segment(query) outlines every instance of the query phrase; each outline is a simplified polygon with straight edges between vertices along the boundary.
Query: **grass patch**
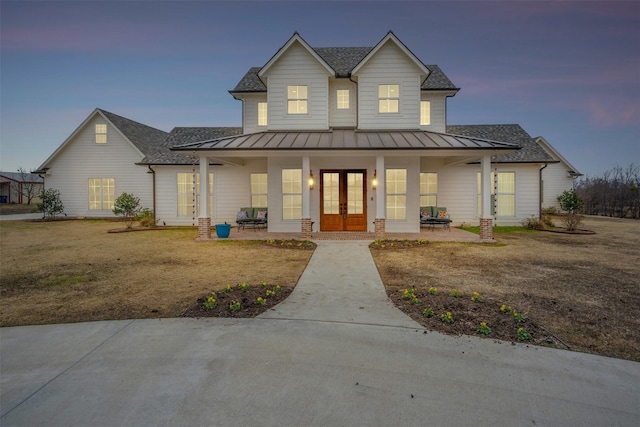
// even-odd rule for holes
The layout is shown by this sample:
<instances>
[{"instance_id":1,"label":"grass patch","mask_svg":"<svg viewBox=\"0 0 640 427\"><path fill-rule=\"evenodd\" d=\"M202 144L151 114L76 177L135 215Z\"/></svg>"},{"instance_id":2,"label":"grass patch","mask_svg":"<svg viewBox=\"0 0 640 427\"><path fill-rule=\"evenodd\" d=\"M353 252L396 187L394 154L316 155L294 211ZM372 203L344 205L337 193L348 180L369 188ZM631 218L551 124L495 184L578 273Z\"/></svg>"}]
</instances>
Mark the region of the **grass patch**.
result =
<instances>
[{"instance_id":1,"label":"grass patch","mask_svg":"<svg viewBox=\"0 0 640 427\"><path fill-rule=\"evenodd\" d=\"M502 235L506 234L521 233L535 233L539 231L535 230L532 230L522 226L493 226L493 234L502 234ZM480 235L480 226L466 226L464 227L456 227L462 230L470 232L475 234Z\"/></svg>"}]
</instances>

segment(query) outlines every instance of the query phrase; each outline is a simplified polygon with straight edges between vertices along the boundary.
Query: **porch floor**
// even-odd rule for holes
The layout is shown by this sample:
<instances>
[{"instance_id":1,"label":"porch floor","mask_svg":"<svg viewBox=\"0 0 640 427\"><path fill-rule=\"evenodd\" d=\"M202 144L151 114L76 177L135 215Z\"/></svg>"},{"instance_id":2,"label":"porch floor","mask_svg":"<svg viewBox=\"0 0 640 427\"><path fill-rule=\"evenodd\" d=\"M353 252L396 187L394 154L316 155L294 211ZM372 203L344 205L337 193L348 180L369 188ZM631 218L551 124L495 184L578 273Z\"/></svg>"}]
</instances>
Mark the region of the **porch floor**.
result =
<instances>
[{"instance_id":1,"label":"porch floor","mask_svg":"<svg viewBox=\"0 0 640 427\"><path fill-rule=\"evenodd\" d=\"M478 235L452 227L450 231L438 227L433 230L429 228L422 228L419 233L393 233L389 232L385 233L386 238L403 240L408 239L412 240L423 239L433 242L479 242L480 238ZM256 240L279 239L291 239L304 240L301 233L272 232L268 232L264 229L245 229L238 231L238 228L232 227L228 240ZM376 240L375 233L369 232L313 232L310 240L367 240L372 241ZM214 230L212 234L211 240L219 240Z\"/></svg>"}]
</instances>

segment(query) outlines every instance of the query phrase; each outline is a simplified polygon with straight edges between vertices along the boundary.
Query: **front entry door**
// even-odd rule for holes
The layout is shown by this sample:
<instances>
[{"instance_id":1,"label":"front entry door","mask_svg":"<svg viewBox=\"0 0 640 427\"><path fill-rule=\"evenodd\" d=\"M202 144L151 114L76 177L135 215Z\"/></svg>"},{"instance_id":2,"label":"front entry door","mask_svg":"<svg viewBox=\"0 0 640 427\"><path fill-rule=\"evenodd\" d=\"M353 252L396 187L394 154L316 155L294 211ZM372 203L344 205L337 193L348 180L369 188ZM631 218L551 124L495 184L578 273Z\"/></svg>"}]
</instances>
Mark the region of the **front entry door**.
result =
<instances>
[{"instance_id":1,"label":"front entry door","mask_svg":"<svg viewBox=\"0 0 640 427\"><path fill-rule=\"evenodd\" d=\"M321 170L320 194L320 231L367 231L366 192L366 170Z\"/></svg>"}]
</instances>

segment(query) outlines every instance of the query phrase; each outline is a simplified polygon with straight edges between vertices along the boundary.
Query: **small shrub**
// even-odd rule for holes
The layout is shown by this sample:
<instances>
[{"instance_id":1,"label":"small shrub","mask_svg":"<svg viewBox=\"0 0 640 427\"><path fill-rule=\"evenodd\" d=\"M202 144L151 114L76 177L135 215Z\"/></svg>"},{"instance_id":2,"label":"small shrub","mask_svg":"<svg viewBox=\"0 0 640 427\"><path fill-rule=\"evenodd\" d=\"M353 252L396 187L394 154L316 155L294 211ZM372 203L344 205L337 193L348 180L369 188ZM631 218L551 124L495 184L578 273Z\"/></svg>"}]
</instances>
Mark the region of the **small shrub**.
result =
<instances>
[{"instance_id":1,"label":"small shrub","mask_svg":"<svg viewBox=\"0 0 640 427\"><path fill-rule=\"evenodd\" d=\"M434 312L431 308L425 308L422 313L425 317L429 318L433 316Z\"/></svg>"},{"instance_id":2,"label":"small shrub","mask_svg":"<svg viewBox=\"0 0 640 427\"><path fill-rule=\"evenodd\" d=\"M141 226L146 227L151 227L155 226L155 223L154 214L152 210L147 208L143 208L138 215L137 220L140 224Z\"/></svg>"},{"instance_id":3,"label":"small shrub","mask_svg":"<svg viewBox=\"0 0 640 427\"><path fill-rule=\"evenodd\" d=\"M511 307L504 304L500 307L500 311L503 313L511 313L512 309Z\"/></svg>"},{"instance_id":4,"label":"small shrub","mask_svg":"<svg viewBox=\"0 0 640 427\"><path fill-rule=\"evenodd\" d=\"M112 210L115 215L121 216L125 219L127 228L130 229L138 216L140 209L140 199L132 194L124 192L114 201L114 206Z\"/></svg>"},{"instance_id":5,"label":"small shrub","mask_svg":"<svg viewBox=\"0 0 640 427\"><path fill-rule=\"evenodd\" d=\"M514 319L516 322L517 323L524 323L526 320L526 316L523 314L515 310L513 310L513 313Z\"/></svg>"},{"instance_id":6,"label":"small shrub","mask_svg":"<svg viewBox=\"0 0 640 427\"><path fill-rule=\"evenodd\" d=\"M266 299L262 298L263 297L258 297L256 301L256 304L261 305L265 305L266 303Z\"/></svg>"},{"instance_id":7,"label":"small shrub","mask_svg":"<svg viewBox=\"0 0 640 427\"><path fill-rule=\"evenodd\" d=\"M462 296L462 295L461 291L458 290L454 290L450 292L450 296L456 298L458 298Z\"/></svg>"},{"instance_id":8,"label":"small shrub","mask_svg":"<svg viewBox=\"0 0 640 427\"><path fill-rule=\"evenodd\" d=\"M249 289L249 285L245 282L242 283L237 285L237 288L242 291Z\"/></svg>"},{"instance_id":9,"label":"small shrub","mask_svg":"<svg viewBox=\"0 0 640 427\"><path fill-rule=\"evenodd\" d=\"M541 212L543 215L544 216L553 215L557 215L558 213L558 211L556 207L552 206L550 207L543 208L542 207Z\"/></svg>"},{"instance_id":10,"label":"small shrub","mask_svg":"<svg viewBox=\"0 0 640 427\"><path fill-rule=\"evenodd\" d=\"M437 288L433 287L430 287L428 291L430 295L434 295L434 296L438 294L438 292Z\"/></svg>"},{"instance_id":11,"label":"small shrub","mask_svg":"<svg viewBox=\"0 0 640 427\"><path fill-rule=\"evenodd\" d=\"M524 227L531 230L541 230L545 228L545 225L543 221L533 215L532 215L525 219L521 222L523 226Z\"/></svg>"},{"instance_id":12,"label":"small shrub","mask_svg":"<svg viewBox=\"0 0 640 427\"><path fill-rule=\"evenodd\" d=\"M216 293L212 292L203 303L203 307L207 310L210 310L214 308L217 302L217 298Z\"/></svg>"},{"instance_id":13,"label":"small shrub","mask_svg":"<svg viewBox=\"0 0 640 427\"><path fill-rule=\"evenodd\" d=\"M478 292L473 292L473 293L470 299L471 299L472 303L473 302L479 303L483 301L483 299Z\"/></svg>"},{"instance_id":14,"label":"small shrub","mask_svg":"<svg viewBox=\"0 0 640 427\"><path fill-rule=\"evenodd\" d=\"M234 302L231 302L229 307L232 312L234 312L239 311L241 307L240 302L236 301L232 301Z\"/></svg>"},{"instance_id":15,"label":"small shrub","mask_svg":"<svg viewBox=\"0 0 640 427\"><path fill-rule=\"evenodd\" d=\"M559 201L561 209L568 213L561 218L567 230L570 231L576 230L581 223L583 218L579 213L585 203L583 201L574 189L569 191L565 191L556 199Z\"/></svg>"},{"instance_id":16,"label":"small shrub","mask_svg":"<svg viewBox=\"0 0 640 427\"><path fill-rule=\"evenodd\" d=\"M38 211L43 212L45 218L53 218L64 211L64 206L60 198L60 193L58 189L50 188L40 194L41 202L37 206Z\"/></svg>"}]
</instances>

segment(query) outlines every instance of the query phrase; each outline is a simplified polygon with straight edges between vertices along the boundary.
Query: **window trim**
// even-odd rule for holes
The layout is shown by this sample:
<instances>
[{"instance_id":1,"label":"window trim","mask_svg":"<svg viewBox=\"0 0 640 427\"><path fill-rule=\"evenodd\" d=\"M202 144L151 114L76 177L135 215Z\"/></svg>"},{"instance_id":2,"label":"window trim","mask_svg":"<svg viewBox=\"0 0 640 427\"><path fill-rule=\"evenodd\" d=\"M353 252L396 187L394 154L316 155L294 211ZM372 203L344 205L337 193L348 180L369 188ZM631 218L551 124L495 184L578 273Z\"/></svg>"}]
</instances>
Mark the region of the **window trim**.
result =
<instances>
[{"instance_id":1,"label":"window trim","mask_svg":"<svg viewBox=\"0 0 640 427\"><path fill-rule=\"evenodd\" d=\"M268 207L268 172L255 172L250 174L250 187L251 207ZM253 176L261 176L264 175L265 179L266 191L263 193L258 192L254 193L253 182ZM263 203L254 203L254 197L263 197L266 199L266 203L262 204ZM260 185L263 183L259 182L255 185Z\"/></svg>"},{"instance_id":2,"label":"window trim","mask_svg":"<svg viewBox=\"0 0 640 427\"><path fill-rule=\"evenodd\" d=\"M339 110L349 110L350 108L350 90L348 89L337 89L336 92L336 109ZM346 95L343 93L346 92ZM343 92L342 96L341 92Z\"/></svg>"},{"instance_id":3,"label":"window trim","mask_svg":"<svg viewBox=\"0 0 640 427\"><path fill-rule=\"evenodd\" d=\"M378 84L378 106L377 113L386 115L387 114L400 114L400 84ZM391 97L391 91L392 87L397 87L397 97ZM391 101L396 101L396 111L390 111ZM381 105L383 101L387 101L387 111L382 111ZM387 87L387 95L382 97L381 92L383 87Z\"/></svg>"},{"instance_id":4,"label":"window trim","mask_svg":"<svg viewBox=\"0 0 640 427\"><path fill-rule=\"evenodd\" d=\"M392 221L407 221L407 216L408 172L408 168L395 167L391 167L385 169L385 215L387 220ZM393 219L389 213L389 197L404 197L404 217L398 219L395 214ZM404 171L404 192L392 192L388 191L393 187L389 184L389 179L392 174L388 172L392 170L397 171Z\"/></svg>"},{"instance_id":5,"label":"window trim","mask_svg":"<svg viewBox=\"0 0 640 427\"><path fill-rule=\"evenodd\" d=\"M437 206L438 192L438 172L420 172L419 177L419 185L420 195L419 193L420 201L420 206ZM435 175L435 193L422 193L422 176L430 174ZM435 203L431 204L422 204L422 196L427 197L435 197Z\"/></svg>"},{"instance_id":6,"label":"window trim","mask_svg":"<svg viewBox=\"0 0 640 427\"><path fill-rule=\"evenodd\" d=\"M281 185L282 197L281 201L282 219L284 221L289 221L300 220L302 217L302 169L298 168L281 168ZM300 197L300 214L298 218L294 216L290 217L285 216L285 198L289 198L292 197ZM295 171L299 173L299 180L293 181L287 181L287 183L292 183L293 186L299 185L299 192L293 191L289 192L285 190L285 171Z\"/></svg>"},{"instance_id":7,"label":"window trim","mask_svg":"<svg viewBox=\"0 0 640 427\"><path fill-rule=\"evenodd\" d=\"M496 172L492 171L490 175L490 179L492 183L491 190L491 199L492 203L491 210L491 215L497 218L517 218L517 175L515 171L497 171L497 181L496 178ZM499 179L501 174L509 174L513 175L513 192L498 192L497 190L499 186ZM499 198L502 196L513 196L513 214L509 213L508 215L500 214L500 207ZM477 200L477 214L479 218L482 215L481 208L482 197L481 188L481 172L477 172L476 176L477 184L476 182Z\"/></svg>"},{"instance_id":8,"label":"window trim","mask_svg":"<svg viewBox=\"0 0 640 427\"><path fill-rule=\"evenodd\" d=\"M108 140L107 136L108 134L107 125L105 124L104 124L99 123L95 124L95 143L98 144L106 144Z\"/></svg>"},{"instance_id":9,"label":"window trim","mask_svg":"<svg viewBox=\"0 0 640 427\"><path fill-rule=\"evenodd\" d=\"M266 102L258 102L257 109L257 125L260 126L268 126L268 103Z\"/></svg>"},{"instance_id":10,"label":"window trim","mask_svg":"<svg viewBox=\"0 0 640 427\"><path fill-rule=\"evenodd\" d=\"M305 115L309 114L309 107L308 109L309 101L309 89L308 85L287 85L287 115ZM304 88L305 93L305 97L300 97L300 88ZM299 97L290 97L292 89L293 89ZM300 107L304 104L304 111L300 111ZM295 111L292 111L291 105L295 105Z\"/></svg>"},{"instance_id":11,"label":"window trim","mask_svg":"<svg viewBox=\"0 0 640 427\"><path fill-rule=\"evenodd\" d=\"M430 126L431 124L431 102L428 100L421 100L420 103L420 125L423 126ZM426 115L424 111L424 106L427 105L428 107L428 115Z\"/></svg>"},{"instance_id":12,"label":"window trim","mask_svg":"<svg viewBox=\"0 0 640 427\"><path fill-rule=\"evenodd\" d=\"M88 179L88 204L89 202L88 211L102 211L113 210L115 202L115 178L93 177ZM104 180L110 181L107 188L113 189L111 193L105 193L104 188ZM99 188L99 193L93 193L91 188ZM98 181L99 187L95 185L92 187L92 181ZM98 199L95 201L92 200L92 196L98 195ZM105 200L105 196L111 196L110 199ZM96 202L98 207L92 207Z\"/></svg>"}]
</instances>

